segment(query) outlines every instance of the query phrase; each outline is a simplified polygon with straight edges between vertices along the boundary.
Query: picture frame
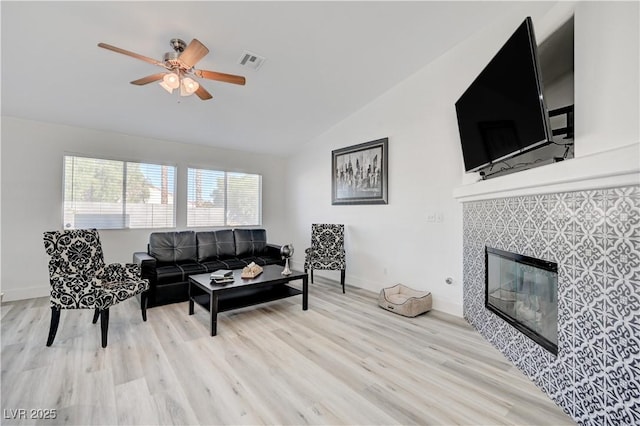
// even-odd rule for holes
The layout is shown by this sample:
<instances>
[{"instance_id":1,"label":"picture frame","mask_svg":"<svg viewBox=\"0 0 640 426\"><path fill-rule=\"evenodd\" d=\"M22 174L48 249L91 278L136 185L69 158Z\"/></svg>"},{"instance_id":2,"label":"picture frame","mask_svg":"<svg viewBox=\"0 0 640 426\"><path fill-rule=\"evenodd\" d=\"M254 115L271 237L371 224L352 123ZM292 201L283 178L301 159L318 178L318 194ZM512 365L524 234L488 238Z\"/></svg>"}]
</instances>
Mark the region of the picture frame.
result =
<instances>
[{"instance_id":1,"label":"picture frame","mask_svg":"<svg viewBox=\"0 0 640 426\"><path fill-rule=\"evenodd\" d=\"M332 205L388 204L388 138L384 138L339 149L332 151Z\"/></svg>"}]
</instances>

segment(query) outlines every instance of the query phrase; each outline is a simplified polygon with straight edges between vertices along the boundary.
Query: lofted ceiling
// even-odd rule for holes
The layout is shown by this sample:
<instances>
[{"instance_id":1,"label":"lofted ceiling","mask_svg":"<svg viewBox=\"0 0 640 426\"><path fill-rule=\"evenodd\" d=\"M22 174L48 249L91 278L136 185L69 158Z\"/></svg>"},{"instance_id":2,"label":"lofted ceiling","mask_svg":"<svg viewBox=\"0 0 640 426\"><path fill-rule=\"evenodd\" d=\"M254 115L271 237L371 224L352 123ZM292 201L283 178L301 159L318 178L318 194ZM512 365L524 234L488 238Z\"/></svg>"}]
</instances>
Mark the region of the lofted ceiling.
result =
<instances>
[{"instance_id":1,"label":"lofted ceiling","mask_svg":"<svg viewBox=\"0 0 640 426\"><path fill-rule=\"evenodd\" d=\"M513 2L382 2L218 2L19 2L1 1L0 6L1 19L2 115L154 138L285 156L344 119L460 42L513 6ZM130 81L162 71L160 67L97 47L97 43L103 42L159 60L170 50L169 40L176 37L188 41L197 37L211 52L197 64L197 68L246 76L246 87L206 80L199 81L214 97L210 100L170 95L155 83L135 87ZM238 62L245 49L267 58L259 71L243 68Z\"/></svg>"}]
</instances>

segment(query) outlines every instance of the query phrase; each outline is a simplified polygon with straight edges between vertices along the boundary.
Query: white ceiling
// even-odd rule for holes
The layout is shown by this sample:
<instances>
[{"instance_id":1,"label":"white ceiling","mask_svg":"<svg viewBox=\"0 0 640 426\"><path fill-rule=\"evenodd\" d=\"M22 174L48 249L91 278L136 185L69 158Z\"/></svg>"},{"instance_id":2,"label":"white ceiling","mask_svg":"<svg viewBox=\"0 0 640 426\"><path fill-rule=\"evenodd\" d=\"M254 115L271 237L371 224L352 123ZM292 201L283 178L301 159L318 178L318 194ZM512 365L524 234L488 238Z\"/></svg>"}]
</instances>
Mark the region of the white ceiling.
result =
<instances>
[{"instance_id":1,"label":"white ceiling","mask_svg":"<svg viewBox=\"0 0 640 426\"><path fill-rule=\"evenodd\" d=\"M2 2L0 6L1 19L2 111L3 115L175 141L282 155L311 140L412 74L513 6L512 2L105 2ZM199 81L214 97L208 101L171 95L154 83L143 86L130 85L130 81L162 71L159 67L97 47L99 41L160 60L165 52L171 51L169 40L175 37L188 41L197 37L211 52L197 64L197 68L243 75L247 78L246 87L206 80ZM240 67L238 60L245 49L268 58L261 69L256 71Z\"/></svg>"}]
</instances>

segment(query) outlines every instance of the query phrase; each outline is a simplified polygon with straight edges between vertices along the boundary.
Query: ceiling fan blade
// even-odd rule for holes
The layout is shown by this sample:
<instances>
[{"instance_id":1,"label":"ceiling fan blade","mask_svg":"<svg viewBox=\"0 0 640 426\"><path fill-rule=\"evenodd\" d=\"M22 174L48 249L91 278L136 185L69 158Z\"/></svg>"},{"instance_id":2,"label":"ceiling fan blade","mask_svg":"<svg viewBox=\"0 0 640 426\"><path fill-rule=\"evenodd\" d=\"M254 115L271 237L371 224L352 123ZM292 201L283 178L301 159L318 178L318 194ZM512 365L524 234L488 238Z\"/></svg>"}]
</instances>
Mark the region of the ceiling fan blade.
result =
<instances>
[{"instance_id":1,"label":"ceiling fan blade","mask_svg":"<svg viewBox=\"0 0 640 426\"><path fill-rule=\"evenodd\" d=\"M146 62L166 68L163 62L129 51L120 48L104 43L98 43L98 46L103 48L135 58Z\"/></svg>"},{"instance_id":2,"label":"ceiling fan blade","mask_svg":"<svg viewBox=\"0 0 640 426\"><path fill-rule=\"evenodd\" d=\"M194 70L194 74L199 77L207 79L219 81L241 85L245 85L246 81L244 77L236 75L221 73L212 71L202 70Z\"/></svg>"},{"instance_id":3,"label":"ceiling fan blade","mask_svg":"<svg viewBox=\"0 0 640 426\"><path fill-rule=\"evenodd\" d=\"M196 63L209 53L209 49L196 39L193 39L186 48L180 55L178 59L188 69L192 68Z\"/></svg>"},{"instance_id":4,"label":"ceiling fan blade","mask_svg":"<svg viewBox=\"0 0 640 426\"><path fill-rule=\"evenodd\" d=\"M137 80L131 81L131 84L138 85L145 85L156 81L164 79L162 78L168 73L159 73L151 75L139 79Z\"/></svg>"},{"instance_id":5,"label":"ceiling fan blade","mask_svg":"<svg viewBox=\"0 0 640 426\"><path fill-rule=\"evenodd\" d=\"M198 89L195 92L196 95L202 100L207 100L212 98L212 95L205 89L204 89L201 84Z\"/></svg>"}]
</instances>

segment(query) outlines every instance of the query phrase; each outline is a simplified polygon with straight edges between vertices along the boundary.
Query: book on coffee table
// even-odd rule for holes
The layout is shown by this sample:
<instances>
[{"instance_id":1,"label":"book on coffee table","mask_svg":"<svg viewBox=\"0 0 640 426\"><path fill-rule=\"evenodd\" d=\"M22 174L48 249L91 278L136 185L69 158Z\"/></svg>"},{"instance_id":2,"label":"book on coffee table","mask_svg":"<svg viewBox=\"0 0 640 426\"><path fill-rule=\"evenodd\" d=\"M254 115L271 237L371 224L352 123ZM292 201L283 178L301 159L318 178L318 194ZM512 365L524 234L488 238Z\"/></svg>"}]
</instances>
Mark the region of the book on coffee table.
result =
<instances>
[{"instance_id":1,"label":"book on coffee table","mask_svg":"<svg viewBox=\"0 0 640 426\"><path fill-rule=\"evenodd\" d=\"M225 284L234 282L234 280L233 276L229 276L231 277L219 278L212 278L211 281L212 283L217 284Z\"/></svg>"},{"instance_id":2,"label":"book on coffee table","mask_svg":"<svg viewBox=\"0 0 640 426\"><path fill-rule=\"evenodd\" d=\"M221 269L215 271L211 273L210 277L212 280L219 279L224 279L231 278L233 281L233 271L231 270Z\"/></svg>"}]
</instances>

